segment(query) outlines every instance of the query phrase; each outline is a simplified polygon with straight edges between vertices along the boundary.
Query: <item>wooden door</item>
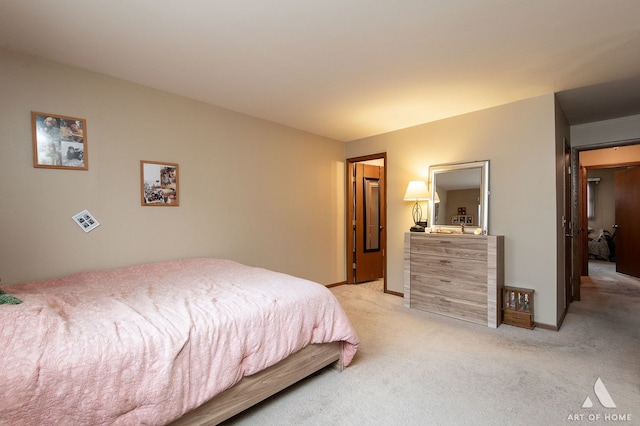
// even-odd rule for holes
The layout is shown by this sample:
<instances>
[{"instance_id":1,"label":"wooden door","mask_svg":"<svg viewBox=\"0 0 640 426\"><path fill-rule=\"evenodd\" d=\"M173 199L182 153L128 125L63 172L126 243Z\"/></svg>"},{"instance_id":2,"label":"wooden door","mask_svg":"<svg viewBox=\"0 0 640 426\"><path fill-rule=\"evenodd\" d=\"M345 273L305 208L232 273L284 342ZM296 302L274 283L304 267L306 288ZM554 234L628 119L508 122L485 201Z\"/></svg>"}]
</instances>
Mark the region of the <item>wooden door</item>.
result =
<instances>
[{"instance_id":1,"label":"wooden door","mask_svg":"<svg viewBox=\"0 0 640 426\"><path fill-rule=\"evenodd\" d=\"M587 208L587 169L581 166L580 169L580 207L579 205L580 213L579 240L580 240L582 256L581 257L581 276L588 276L588 231ZM578 298L575 300L580 300L579 291L579 284L578 286Z\"/></svg>"},{"instance_id":2,"label":"wooden door","mask_svg":"<svg viewBox=\"0 0 640 426\"><path fill-rule=\"evenodd\" d=\"M632 167L615 172L615 218L616 222L615 241L616 271L622 273L640 278L640 223L637 219L640 205L640 167Z\"/></svg>"},{"instance_id":3,"label":"wooden door","mask_svg":"<svg viewBox=\"0 0 640 426\"><path fill-rule=\"evenodd\" d=\"M565 313L569 303L573 301L573 281L572 277L573 269L573 265L572 261L573 257L574 226L572 226L571 209L571 176L570 172L571 156L571 149L568 142L565 137L564 142L563 171L563 183L564 195L563 199L564 203L563 212L563 231L565 236L564 241L564 250L565 254L564 259L564 303Z\"/></svg>"},{"instance_id":4,"label":"wooden door","mask_svg":"<svg viewBox=\"0 0 640 426\"><path fill-rule=\"evenodd\" d=\"M355 217L353 222L355 230L354 253L354 282L358 283L383 278L383 269L384 207L384 178L383 167L358 163L355 168Z\"/></svg>"}]
</instances>

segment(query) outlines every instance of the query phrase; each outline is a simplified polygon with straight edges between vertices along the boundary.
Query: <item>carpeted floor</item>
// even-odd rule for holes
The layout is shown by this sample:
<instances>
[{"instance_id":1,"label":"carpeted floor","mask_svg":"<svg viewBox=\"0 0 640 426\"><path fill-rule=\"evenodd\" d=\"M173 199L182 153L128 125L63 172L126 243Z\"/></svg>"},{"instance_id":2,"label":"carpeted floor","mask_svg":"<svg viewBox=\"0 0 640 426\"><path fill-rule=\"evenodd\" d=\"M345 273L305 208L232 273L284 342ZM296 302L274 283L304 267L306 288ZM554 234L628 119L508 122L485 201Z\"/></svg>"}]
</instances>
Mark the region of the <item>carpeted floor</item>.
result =
<instances>
[{"instance_id":1,"label":"carpeted floor","mask_svg":"<svg viewBox=\"0 0 640 426\"><path fill-rule=\"evenodd\" d=\"M367 282L356 284L357 288L358 287L364 288L376 291L384 291L384 283L383 279L378 279L380 280L370 281Z\"/></svg>"},{"instance_id":2,"label":"carpeted floor","mask_svg":"<svg viewBox=\"0 0 640 426\"><path fill-rule=\"evenodd\" d=\"M342 373L326 369L228 421L225 425L499 425L640 424L640 281L614 272L610 263L591 262L589 279L582 285L582 301L573 303L560 331L530 330L505 325L492 329L437 315L403 308L402 298L359 286L347 285L332 288L359 333L361 344L353 364ZM605 399L601 390L597 395L593 386L599 377L617 407L605 408L600 401ZM593 408L581 408L587 397L593 404Z\"/></svg>"}]
</instances>

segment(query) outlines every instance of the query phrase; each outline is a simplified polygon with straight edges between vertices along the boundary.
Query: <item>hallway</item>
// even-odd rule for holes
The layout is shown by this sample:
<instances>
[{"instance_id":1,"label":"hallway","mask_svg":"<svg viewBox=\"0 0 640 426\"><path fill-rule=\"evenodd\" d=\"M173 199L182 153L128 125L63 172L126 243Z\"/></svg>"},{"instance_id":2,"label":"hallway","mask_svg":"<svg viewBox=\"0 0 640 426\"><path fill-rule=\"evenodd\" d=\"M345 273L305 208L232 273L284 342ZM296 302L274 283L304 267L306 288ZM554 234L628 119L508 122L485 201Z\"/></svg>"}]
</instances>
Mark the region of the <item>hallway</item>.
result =
<instances>
[{"instance_id":1,"label":"hallway","mask_svg":"<svg viewBox=\"0 0 640 426\"><path fill-rule=\"evenodd\" d=\"M636 298L640 297L640 279L627 275L616 272L616 263L600 260L589 260L589 277L581 277L581 286L583 299L587 298L591 300L594 298L605 298L629 297Z\"/></svg>"}]
</instances>

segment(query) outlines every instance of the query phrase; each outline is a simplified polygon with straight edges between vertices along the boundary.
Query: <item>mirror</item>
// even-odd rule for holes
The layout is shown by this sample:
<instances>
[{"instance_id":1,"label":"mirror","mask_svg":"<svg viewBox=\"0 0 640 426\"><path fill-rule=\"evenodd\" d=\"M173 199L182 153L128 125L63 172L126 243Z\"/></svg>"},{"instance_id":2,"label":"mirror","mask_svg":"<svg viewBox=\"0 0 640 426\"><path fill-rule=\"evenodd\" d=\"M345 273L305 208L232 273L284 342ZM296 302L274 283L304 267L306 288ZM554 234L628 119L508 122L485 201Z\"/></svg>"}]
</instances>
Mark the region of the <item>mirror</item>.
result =
<instances>
[{"instance_id":1,"label":"mirror","mask_svg":"<svg viewBox=\"0 0 640 426\"><path fill-rule=\"evenodd\" d=\"M488 233L489 191L489 160L472 162L437 165L430 167L430 188L434 198L431 202L430 221L432 228L439 228L443 229L452 228L460 229L463 223L470 233L480 227L484 233Z\"/></svg>"},{"instance_id":2,"label":"mirror","mask_svg":"<svg viewBox=\"0 0 640 426\"><path fill-rule=\"evenodd\" d=\"M380 241L380 190L379 179L369 178L364 177L364 202L365 242L364 251L376 251L380 249L379 245Z\"/></svg>"}]
</instances>

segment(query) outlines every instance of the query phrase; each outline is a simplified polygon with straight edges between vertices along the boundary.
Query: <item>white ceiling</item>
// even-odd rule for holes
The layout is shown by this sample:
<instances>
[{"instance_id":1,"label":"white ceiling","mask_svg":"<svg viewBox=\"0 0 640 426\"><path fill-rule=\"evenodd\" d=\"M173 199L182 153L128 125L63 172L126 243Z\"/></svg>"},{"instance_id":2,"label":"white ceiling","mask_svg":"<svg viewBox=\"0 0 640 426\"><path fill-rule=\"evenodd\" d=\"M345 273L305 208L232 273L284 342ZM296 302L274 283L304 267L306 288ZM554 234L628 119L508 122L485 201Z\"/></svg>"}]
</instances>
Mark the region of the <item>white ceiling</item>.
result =
<instances>
[{"instance_id":1,"label":"white ceiling","mask_svg":"<svg viewBox=\"0 0 640 426\"><path fill-rule=\"evenodd\" d=\"M20 51L145 85L339 140L348 141L557 91L572 124L640 113L640 0L459 0L172 0L0 0L0 47Z\"/></svg>"}]
</instances>

